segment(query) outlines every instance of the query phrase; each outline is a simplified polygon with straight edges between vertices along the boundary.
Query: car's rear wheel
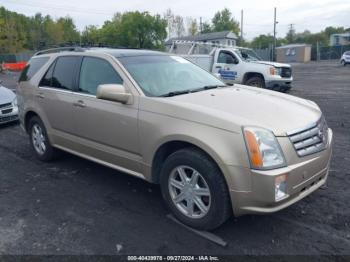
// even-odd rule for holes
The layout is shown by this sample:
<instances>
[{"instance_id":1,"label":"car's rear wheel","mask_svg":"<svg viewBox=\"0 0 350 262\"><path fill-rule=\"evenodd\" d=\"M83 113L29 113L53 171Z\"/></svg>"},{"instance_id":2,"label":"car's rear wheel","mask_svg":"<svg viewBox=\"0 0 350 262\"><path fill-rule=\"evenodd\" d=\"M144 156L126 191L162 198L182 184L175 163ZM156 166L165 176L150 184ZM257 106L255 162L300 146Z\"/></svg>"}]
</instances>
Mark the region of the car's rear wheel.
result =
<instances>
[{"instance_id":1,"label":"car's rear wheel","mask_svg":"<svg viewBox=\"0 0 350 262\"><path fill-rule=\"evenodd\" d=\"M30 119L28 129L30 138L30 142L33 149L36 155L40 160L45 161L49 161L55 158L56 154L56 149L52 147L52 146L47 135L46 129L43 123L40 118L35 116Z\"/></svg>"},{"instance_id":2,"label":"car's rear wheel","mask_svg":"<svg viewBox=\"0 0 350 262\"><path fill-rule=\"evenodd\" d=\"M245 85L252 86L260 88L265 88L265 84L263 78L259 76L255 76L250 78L245 82Z\"/></svg>"},{"instance_id":3,"label":"car's rear wheel","mask_svg":"<svg viewBox=\"0 0 350 262\"><path fill-rule=\"evenodd\" d=\"M168 206L173 213L180 221L189 226L200 229L208 230L216 228L226 221L231 214L231 207L228 189L225 180L216 164L203 152L194 148L186 148L178 151L172 154L166 159L161 172L161 188L163 197Z\"/></svg>"}]
</instances>

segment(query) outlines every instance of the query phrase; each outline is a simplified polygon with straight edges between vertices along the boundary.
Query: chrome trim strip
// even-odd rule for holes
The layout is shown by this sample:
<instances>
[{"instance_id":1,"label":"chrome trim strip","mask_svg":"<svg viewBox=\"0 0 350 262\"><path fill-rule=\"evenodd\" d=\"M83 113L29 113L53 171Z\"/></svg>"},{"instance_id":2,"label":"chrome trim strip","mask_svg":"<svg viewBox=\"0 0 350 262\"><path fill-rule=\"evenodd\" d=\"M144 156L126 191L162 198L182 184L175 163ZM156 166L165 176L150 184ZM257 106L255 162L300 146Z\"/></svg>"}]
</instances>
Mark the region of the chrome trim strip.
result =
<instances>
[{"instance_id":1,"label":"chrome trim strip","mask_svg":"<svg viewBox=\"0 0 350 262\"><path fill-rule=\"evenodd\" d=\"M74 94L74 92L72 91L65 90L57 88L50 87L46 87L38 86L39 89L42 89L51 91L62 92L60 93Z\"/></svg>"}]
</instances>

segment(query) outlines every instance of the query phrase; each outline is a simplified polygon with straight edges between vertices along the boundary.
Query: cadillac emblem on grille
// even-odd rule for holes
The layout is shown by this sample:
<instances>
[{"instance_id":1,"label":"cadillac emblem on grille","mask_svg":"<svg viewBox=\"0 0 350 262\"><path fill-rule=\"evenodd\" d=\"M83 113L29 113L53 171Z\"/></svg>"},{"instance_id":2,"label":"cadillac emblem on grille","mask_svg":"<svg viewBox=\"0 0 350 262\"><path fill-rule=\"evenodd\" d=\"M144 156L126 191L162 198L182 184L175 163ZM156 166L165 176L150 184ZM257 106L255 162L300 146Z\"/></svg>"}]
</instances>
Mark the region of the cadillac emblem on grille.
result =
<instances>
[{"instance_id":1,"label":"cadillac emblem on grille","mask_svg":"<svg viewBox=\"0 0 350 262\"><path fill-rule=\"evenodd\" d=\"M322 143L324 140L324 135L323 130L319 130L318 132L318 136Z\"/></svg>"}]
</instances>

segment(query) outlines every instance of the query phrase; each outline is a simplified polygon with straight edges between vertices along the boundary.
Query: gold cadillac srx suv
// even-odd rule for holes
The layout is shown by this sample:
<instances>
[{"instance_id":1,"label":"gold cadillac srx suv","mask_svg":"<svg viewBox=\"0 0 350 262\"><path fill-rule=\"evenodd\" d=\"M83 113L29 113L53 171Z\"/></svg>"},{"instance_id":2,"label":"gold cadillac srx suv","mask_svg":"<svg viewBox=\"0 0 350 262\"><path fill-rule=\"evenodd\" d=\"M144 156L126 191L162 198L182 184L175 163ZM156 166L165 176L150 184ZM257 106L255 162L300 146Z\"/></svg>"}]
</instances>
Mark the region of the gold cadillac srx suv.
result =
<instances>
[{"instance_id":1,"label":"gold cadillac srx suv","mask_svg":"<svg viewBox=\"0 0 350 262\"><path fill-rule=\"evenodd\" d=\"M160 185L164 200L177 219L190 226L201 229L212 229L219 226L233 214L237 216L254 213L266 214L280 210L300 200L322 186L327 179L332 149L332 131L328 127L319 107L311 101L272 91L240 85L228 86L206 71L180 57L154 51L122 49L92 48L61 48L39 52L29 61L20 78L17 92L21 124L29 135L33 150L39 159L45 161L53 159L56 151L60 149Z\"/></svg>"}]
</instances>

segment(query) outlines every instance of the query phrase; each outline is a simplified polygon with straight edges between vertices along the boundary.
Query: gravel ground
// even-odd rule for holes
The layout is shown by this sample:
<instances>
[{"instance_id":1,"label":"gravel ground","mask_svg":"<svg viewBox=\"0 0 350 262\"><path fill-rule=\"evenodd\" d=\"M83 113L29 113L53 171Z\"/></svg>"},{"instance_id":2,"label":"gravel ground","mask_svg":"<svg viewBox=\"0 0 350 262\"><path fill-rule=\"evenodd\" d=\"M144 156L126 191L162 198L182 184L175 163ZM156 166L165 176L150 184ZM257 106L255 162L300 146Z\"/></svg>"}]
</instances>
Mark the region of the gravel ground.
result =
<instances>
[{"instance_id":1,"label":"gravel ground","mask_svg":"<svg viewBox=\"0 0 350 262\"><path fill-rule=\"evenodd\" d=\"M50 163L40 163L34 156L30 148L27 136L16 124L0 127L0 254L137 254L143 255L188 254L205 254L222 255L229 254L272 255L276 254L323 255L350 255L350 174L349 168L350 162L350 67L344 68L333 62L293 64L295 80L291 94L316 101L324 112L329 125L333 129L335 138L334 151L330 174L327 185L303 200L288 208L275 214L263 216L247 216L231 219L221 227L213 232L228 242L228 247L221 247L191 232L167 218L167 210L162 202L159 188L141 180L71 155L65 154L57 161ZM11 88L15 86L12 76L0 75L6 85Z\"/></svg>"}]
</instances>

